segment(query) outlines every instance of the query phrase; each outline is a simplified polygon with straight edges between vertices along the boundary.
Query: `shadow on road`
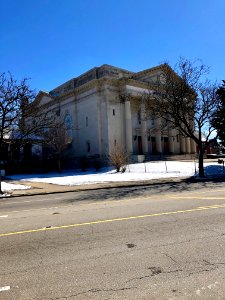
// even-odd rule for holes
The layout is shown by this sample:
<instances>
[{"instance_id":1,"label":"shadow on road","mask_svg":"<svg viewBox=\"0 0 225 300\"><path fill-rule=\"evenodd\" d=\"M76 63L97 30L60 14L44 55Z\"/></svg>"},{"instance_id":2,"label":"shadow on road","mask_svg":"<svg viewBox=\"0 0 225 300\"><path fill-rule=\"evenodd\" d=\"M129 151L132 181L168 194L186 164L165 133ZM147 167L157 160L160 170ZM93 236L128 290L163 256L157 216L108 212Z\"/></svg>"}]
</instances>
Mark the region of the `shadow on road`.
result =
<instances>
[{"instance_id":1,"label":"shadow on road","mask_svg":"<svg viewBox=\"0 0 225 300\"><path fill-rule=\"evenodd\" d=\"M90 200L98 202L108 200L119 200L129 198L134 198L146 196L159 195L165 195L169 193L179 193L185 191L191 191L198 190L206 188L212 188L221 187L225 181L225 176L218 178L211 178L199 179L192 177L182 180L178 182L164 182L152 184L141 185L135 186L131 184L130 186L118 187L93 190L82 191L74 195L73 199L65 200L68 203L72 203L76 201Z\"/></svg>"}]
</instances>

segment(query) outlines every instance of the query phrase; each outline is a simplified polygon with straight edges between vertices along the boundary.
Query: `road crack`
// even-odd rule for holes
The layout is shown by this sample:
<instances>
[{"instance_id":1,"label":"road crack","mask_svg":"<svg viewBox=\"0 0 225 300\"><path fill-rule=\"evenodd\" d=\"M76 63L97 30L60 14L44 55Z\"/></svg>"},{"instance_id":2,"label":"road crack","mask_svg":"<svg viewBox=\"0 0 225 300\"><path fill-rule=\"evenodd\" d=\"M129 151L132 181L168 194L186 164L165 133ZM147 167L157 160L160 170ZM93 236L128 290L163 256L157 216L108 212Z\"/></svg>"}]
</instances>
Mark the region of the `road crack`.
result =
<instances>
[{"instance_id":1,"label":"road crack","mask_svg":"<svg viewBox=\"0 0 225 300\"><path fill-rule=\"evenodd\" d=\"M177 269L169 271L164 271L162 268L158 267L151 267L147 268L151 271L151 274L138 277L136 277L132 278L127 281L126 282L126 283L136 280L141 280L146 278L150 278L161 274L168 274L180 272L184 271L181 269Z\"/></svg>"},{"instance_id":2,"label":"road crack","mask_svg":"<svg viewBox=\"0 0 225 300\"><path fill-rule=\"evenodd\" d=\"M68 299L72 297L75 297L89 293L93 293L106 292L115 292L127 290L136 289L137 287L135 286L133 287L127 287L115 289L92 289L78 293L72 295L61 297L53 298L49 298L49 300L57 300Z\"/></svg>"},{"instance_id":3,"label":"road crack","mask_svg":"<svg viewBox=\"0 0 225 300\"><path fill-rule=\"evenodd\" d=\"M166 253L160 252L158 252L164 255L175 263L179 263L174 259L173 258L173 257Z\"/></svg>"}]
</instances>

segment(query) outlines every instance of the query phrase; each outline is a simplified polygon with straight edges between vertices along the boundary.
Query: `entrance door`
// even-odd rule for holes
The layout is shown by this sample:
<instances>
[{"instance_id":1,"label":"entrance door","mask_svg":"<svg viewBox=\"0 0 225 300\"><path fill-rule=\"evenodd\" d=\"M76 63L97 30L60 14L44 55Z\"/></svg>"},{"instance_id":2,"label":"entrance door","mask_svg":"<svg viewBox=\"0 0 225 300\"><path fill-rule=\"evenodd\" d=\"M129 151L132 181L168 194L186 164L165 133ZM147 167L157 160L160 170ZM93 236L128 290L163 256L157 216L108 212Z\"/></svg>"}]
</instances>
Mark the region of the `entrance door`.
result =
<instances>
[{"instance_id":1,"label":"entrance door","mask_svg":"<svg viewBox=\"0 0 225 300\"><path fill-rule=\"evenodd\" d=\"M142 146L142 137L140 136L138 136L138 154L142 154L143 153Z\"/></svg>"},{"instance_id":2,"label":"entrance door","mask_svg":"<svg viewBox=\"0 0 225 300\"><path fill-rule=\"evenodd\" d=\"M24 150L24 160L30 160L32 155L32 144L28 143L26 145L25 143Z\"/></svg>"},{"instance_id":3,"label":"entrance door","mask_svg":"<svg viewBox=\"0 0 225 300\"><path fill-rule=\"evenodd\" d=\"M155 137L151 137L151 152L152 154L156 154L157 153L156 148L156 141Z\"/></svg>"},{"instance_id":4,"label":"entrance door","mask_svg":"<svg viewBox=\"0 0 225 300\"><path fill-rule=\"evenodd\" d=\"M164 137L164 154L169 154L169 142L168 137Z\"/></svg>"}]
</instances>

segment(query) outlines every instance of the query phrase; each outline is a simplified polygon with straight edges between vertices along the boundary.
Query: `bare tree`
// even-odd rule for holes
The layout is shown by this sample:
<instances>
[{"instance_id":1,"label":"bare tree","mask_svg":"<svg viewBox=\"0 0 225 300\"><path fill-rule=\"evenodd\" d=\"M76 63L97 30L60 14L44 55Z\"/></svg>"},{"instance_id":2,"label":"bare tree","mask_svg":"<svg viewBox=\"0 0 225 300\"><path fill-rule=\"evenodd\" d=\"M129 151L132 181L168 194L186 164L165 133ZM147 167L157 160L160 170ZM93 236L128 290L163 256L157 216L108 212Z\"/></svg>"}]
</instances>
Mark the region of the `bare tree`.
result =
<instances>
[{"instance_id":1,"label":"bare tree","mask_svg":"<svg viewBox=\"0 0 225 300\"><path fill-rule=\"evenodd\" d=\"M110 152L108 156L108 158L112 165L116 167L116 171L119 172L122 170L123 171L125 171L125 169L124 169L128 163L129 159L129 155L126 150L122 149L119 145L114 145L113 149Z\"/></svg>"},{"instance_id":2,"label":"bare tree","mask_svg":"<svg viewBox=\"0 0 225 300\"><path fill-rule=\"evenodd\" d=\"M12 142L15 140L22 142L26 137L37 134L42 130L52 124L54 117L44 106L41 106L40 100L35 99L35 92L29 87L27 78L18 81L10 74L2 73L0 76L0 157L2 157L2 148L4 140L9 136Z\"/></svg>"},{"instance_id":3,"label":"bare tree","mask_svg":"<svg viewBox=\"0 0 225 300\"><path fill-rule=\"evenodd\" d=\"M9 73L8 77L4 72L0 76L0 157L2 157L2 147L4 139L11 134L12 130L19 127L19 123L22 115L23 106L25 110L25 102L29 102L31 98L33 100L34 96L33 91L29 89L27 84L27 80L25 79L18 83Z\"/></svg>"},{"instance_id":4,"label":"bare tree","mask_svg":"<svg viewBox=\"0 0 225 300\"><path fill-rule=\"evenodd\" d=\"M68 127L67 129L63 122L57 121L46 131L42 134L43 140L44 140L44 144L48 146L49 148L49 157L51 157L57 160L58 170L59 173L61 173L61 161L63 157L65 150L67 149L71 142L71 138L69 134L68 133Z\"/></svg>"},{"instance_id":5,"label":"bare tree","mask_svg":"<svg viewBox=\"0 0 225 300\"><path fill-rule=\"evenodd\" d=\"M180 58L174 70L166 63L161 66L162 73L161 73L159 81L154 90L144 95L147 112L166 121L171 128L175 128L179 130L180 134L193 140L198 147L199 153L199 176L204 178L204 169L203 164L204 154L212 139L212 134L216 132L211 121L218 106L218 98L216 95L217 85L204 77L208 74L208 67L203 64L199 61L192 61L182 58Z\"/></svg>"},{"instance_id":6,"label":"bare tree","mask_svg":"<svg viewBox=\"0 0 225 300\"><path fill-rule=\"evenodd\" d=\"M52 116L40 105L40 101L36 100L34 102L35 96L35 92L29 87L27 78L22 79L21 81L17 81L10 73L2 73L0 76L0 162L3 158L3 147L5 140L8 143L16 143L19 147L26 143L27 139L35 135L44 128L49 126L52 122Z\"/></svg>"},{"instance_id":7,"label":"bare tree","mask_svg":"<svg viewBox=\"0 0 225 300\"><path fill-rule=\"evenodd\" d=\"M224 127L225 121L225 80L221 81L223 82L222 84L217 91L218 98L220 103L219 104L218 110L216 112L213 120L213 124L217 130L218 132L218 137L220 140L223 147L225 147L225 125Z\"/></svg>"}]
</instances>

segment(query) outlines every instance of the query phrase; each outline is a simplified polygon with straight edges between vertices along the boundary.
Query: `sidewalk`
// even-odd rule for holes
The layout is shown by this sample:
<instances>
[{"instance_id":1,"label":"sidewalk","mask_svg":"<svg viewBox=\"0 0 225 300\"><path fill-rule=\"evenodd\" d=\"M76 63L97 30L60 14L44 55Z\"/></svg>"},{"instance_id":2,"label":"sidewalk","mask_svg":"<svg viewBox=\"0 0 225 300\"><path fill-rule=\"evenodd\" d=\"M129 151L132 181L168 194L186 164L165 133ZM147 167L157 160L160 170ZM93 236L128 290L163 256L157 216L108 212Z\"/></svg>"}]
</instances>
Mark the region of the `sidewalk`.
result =
<instances>
[{"instance_id":1,"label":"sidewalk","mask_svg":"<svg viewBox=\"0 0 225 300\"><path fill-rule=\"evenodd\" d=\"M102 183L93 184L77 185L70 186L45 183L38 182L20 181L10 181L10 183L24 185L32 187L28 189L13 190L9 192L7 198L10 197L26 196L39 195L51 194L58 193L75 192L91 190L104 189L139 186L152 185L171 183L176 183L184 181L191 180L190 177L184 177L180 178L172 178L158 179L139 181L114 182Z\"/></svg>"}]
</instances>

